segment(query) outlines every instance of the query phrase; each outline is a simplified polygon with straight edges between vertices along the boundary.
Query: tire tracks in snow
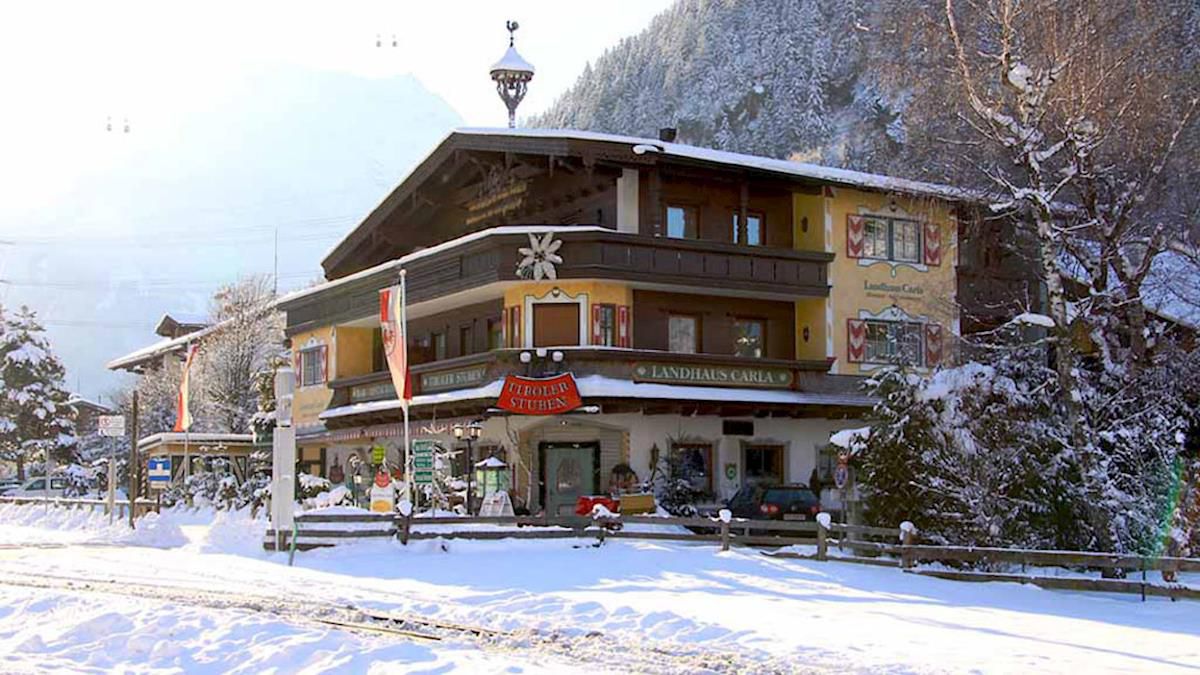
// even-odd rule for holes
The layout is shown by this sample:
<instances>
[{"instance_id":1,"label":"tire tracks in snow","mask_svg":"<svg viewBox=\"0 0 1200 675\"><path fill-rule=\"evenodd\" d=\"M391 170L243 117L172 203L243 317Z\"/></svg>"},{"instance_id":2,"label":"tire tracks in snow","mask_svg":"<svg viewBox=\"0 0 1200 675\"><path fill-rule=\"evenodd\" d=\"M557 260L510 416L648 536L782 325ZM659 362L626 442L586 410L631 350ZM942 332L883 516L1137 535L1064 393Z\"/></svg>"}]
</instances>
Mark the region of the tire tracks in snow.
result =
<instances>
[{"instance_id":1,"label":"tire tracks in snow","mask_svg":"<svg viewBox=\"0 0 1200 675\"><path fill-rule=\"evenodd\" d=\"M2 570L0 574L0 585L40 589L117 595L217 609L271 614L289 623L411 640L430 641L445 640L473 645L485 650L534 656L539 655L554 656L618 671L671 674L694 673L774 673L831 672L826 668L800 665L793 659L751 656L741 651L718 650L696 645L643 640L636 641L600 632L519 629L503 631L442 621L429 617L384 612L314 600L301 602L277 597L145 583L113 578L79 577Z\"/></svg>"}]
</instances>

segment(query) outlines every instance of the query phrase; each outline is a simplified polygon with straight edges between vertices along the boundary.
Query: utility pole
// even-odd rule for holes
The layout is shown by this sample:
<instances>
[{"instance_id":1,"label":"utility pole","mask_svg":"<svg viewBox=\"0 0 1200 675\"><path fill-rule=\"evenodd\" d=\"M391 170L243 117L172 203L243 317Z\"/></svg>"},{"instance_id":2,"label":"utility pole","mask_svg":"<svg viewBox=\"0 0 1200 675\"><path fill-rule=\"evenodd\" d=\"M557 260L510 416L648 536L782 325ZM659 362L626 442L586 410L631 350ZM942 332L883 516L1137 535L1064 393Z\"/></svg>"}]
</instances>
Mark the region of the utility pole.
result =
<instances>
[{"instance_id":1,"label":"utility pole","mask_svg":"<svg viewBox=\"0 0 1200 675\"><path fill-rule=\"evenodd\" d=\"M132 394L130 458L128 470L129 486L128 498L129 502L129 526L134 529L135 510L140 484L140 467L138 453L138 392L135 388Z\"/></svg>"}]
</instances>

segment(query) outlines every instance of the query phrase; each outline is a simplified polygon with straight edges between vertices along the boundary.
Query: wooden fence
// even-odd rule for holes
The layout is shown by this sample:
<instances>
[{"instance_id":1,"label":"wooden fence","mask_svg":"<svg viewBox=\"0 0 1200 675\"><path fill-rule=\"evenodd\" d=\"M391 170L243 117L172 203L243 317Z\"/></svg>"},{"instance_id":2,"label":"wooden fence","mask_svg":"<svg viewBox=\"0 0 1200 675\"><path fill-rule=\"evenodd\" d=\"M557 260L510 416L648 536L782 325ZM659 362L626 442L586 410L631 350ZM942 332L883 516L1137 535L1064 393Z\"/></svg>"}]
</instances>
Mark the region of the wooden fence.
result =
<instances>
[{"instance_id":1,"label":"wooden fence","mask_svg":"<svg viewBox=\"0 0 1200 675\"><path fill-rule=\"evenodd\" d=\"M1148 572L1200 572L1200 558L1145 557L1103 553L928 545L920 544L914 528L888 528L830 523L828 528L815 521L720 520L701 517L686 518L630 515L610 518L522 516L512 517L453 517L407 518L380 514L340 515L298 514L295 530L278 538L269 530L265 547L274 549L277 538L289 548L302 550L362 537L396 537L402 542L441 539L481 540L582 538L595 540L598 545L611 538L672 541L720 546L723 551L735 546L771 549L763 553L776 558L831 560L898 568L911 574L963 581L1004 581L1031 584L1045 588L1128 593L1200 600L1200 589L1169 583L1154 584L1147 579ZM1140 573L1141 579L1103 579L1080 576L1031 575L1031 568L1062 568L1073 571L1114 570L1121 574ZM381 527L365 531L329 528L328 524L356 524L377 523ZM978 566L1021 565L1021 571L979 571ZM812 547L812 551L781 551L777 549L798 545ZM940 562L950 568L920 568L921 562ZM486 524L509 529L479 529Z\"/></svg>"},{"instance_id":2,"label":"wooden fence","mask_svg":"<svg viewBox=\"0 0 1200 675\"><path fill-rule=\"evenodd\" d=\"M108 510L108 501L103 499L66 498L48 497L13 496L0 496L0 504L33 505L40 505L71 510L102 510L107 516ZM156 502L148 499L137 499L134 505L136 518L156 510ZM114 508L119 519L126 518L130 504L129 500L125 499L114 500Z\"/></svg>"},{"instance_id":3,"label":"wooden fence","mask_svg":"<svg viewBox=\"0 0 1200 675\"><path fill-rule=\"evenodd\" d=\"M734 546L772 549L763 553L775 558L833 560L898 568L910 574L962 581L1001 581L1031 584L1050 589L1113 592L1200 600L1200 589L1175 583L1152 583L1147 576L1152 572L1169 575L1200 572L1200 559L1071 551L928 545L918 543L916 530L830 523L827 528L816 521L769 521L736 519L729 522L703 517L684 518L629 515L609 518L523 516L406 518L391 514L325 514L318 511L298 514L294 530L278 533L269 529L263 547L301 550L334 545L342 540L396 538L403 542L437 539L485 540L585 538L601 544L608 539L639 539L715 545L726 551ZM107 500L0 496L0 504L44 505L48 508L107 510ZM1036 575L1029 571L1047 567L1078 571L1110 570L1120 578ZM155 509L155 502L141 498L134 505L137 517ZM131 503L126 499L113 503L119 518L125 518ZM986 571L979 567L1020 566L1020 570ZM812 551L779 551L789 546L812 546ZM922 562L942 563L943 568L920 568ZM472 529L483 524L511 529ZM1128 579L1129 573L1141 578Z\"/></svg>"}]
</instances>

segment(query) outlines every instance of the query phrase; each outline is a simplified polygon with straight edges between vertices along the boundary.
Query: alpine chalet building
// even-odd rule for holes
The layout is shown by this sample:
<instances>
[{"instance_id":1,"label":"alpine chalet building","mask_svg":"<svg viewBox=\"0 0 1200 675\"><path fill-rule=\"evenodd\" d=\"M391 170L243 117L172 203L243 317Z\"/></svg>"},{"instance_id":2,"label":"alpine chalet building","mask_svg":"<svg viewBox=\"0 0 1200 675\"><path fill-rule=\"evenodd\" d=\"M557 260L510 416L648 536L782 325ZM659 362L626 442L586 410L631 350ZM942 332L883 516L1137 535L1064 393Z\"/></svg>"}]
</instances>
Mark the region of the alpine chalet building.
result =
<instances>
[{"instance_id":1,"label":"alpine chalet building","mask_svg":"<svg viewBox=\"0 0 1200 675\"><path fill-rule=\"evenodd\" d=\"M862 391L862 377L900 357L928 369L948 359L958 327L956 285L959 192L953 188L780 160L709 150L662 140L563 130L466 129L452 132L323 261L326 282L280 299L297 375L294 414L302 470L339 479L383 449L389 466L403 466L403 420L384 357L379 293L407 274L408 351L412 365L412 435L466 448L451 429L473 422L481 427L472 460L496 457L508 468L512 500L532 512L570 513L580 495L607 493L613 485L647 480L673 467L686 467L693 485L716 501L751 483L808 482L814 471L828 488L836 458L825 450L832 432L856 425L873 403Z\"/></svg>"}]
</instances>

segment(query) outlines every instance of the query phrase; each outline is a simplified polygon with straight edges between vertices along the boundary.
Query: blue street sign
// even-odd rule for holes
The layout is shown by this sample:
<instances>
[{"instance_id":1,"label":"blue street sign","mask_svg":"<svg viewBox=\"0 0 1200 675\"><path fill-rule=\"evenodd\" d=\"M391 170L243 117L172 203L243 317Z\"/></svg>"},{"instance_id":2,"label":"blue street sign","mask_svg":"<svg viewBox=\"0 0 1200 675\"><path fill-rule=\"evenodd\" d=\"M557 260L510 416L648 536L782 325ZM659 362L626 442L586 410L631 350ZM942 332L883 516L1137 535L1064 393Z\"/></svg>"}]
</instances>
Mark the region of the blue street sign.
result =
<instances>
[{"instance_id":1,"label":"blue street sign","mask_svg":"<svg viewBox=\"0 0 1200 675\"><path fill-rule=\"evenodd\" d=\"M168 487L171 481L171 462L169 457L148 458L148 464L147 479L150 487L162 489Z\"/></svg>"}]
</instances>

